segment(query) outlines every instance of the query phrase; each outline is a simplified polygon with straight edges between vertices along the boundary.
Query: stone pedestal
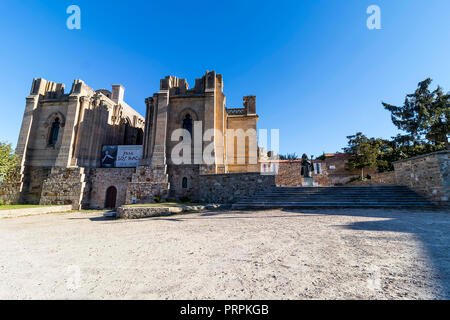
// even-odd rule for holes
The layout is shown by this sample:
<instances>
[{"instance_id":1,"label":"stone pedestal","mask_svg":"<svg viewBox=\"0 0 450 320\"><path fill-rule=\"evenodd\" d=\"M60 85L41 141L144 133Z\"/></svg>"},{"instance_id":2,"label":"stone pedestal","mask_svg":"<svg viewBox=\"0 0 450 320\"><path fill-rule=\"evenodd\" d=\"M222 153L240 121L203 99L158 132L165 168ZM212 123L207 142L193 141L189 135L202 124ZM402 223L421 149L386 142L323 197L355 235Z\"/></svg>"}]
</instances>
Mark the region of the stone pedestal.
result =
<instances>
[{"instance_id":1,"label":"stone pedestal","mask_svg":"<svg viewBox=\"0 0 450 320\"><path fill-rule=\"evenodd\" d=\"M303 180L302 186L305 187L313 187L314 185L314 178L310 177L304 177Z\"/></svg>"}]
</instances>

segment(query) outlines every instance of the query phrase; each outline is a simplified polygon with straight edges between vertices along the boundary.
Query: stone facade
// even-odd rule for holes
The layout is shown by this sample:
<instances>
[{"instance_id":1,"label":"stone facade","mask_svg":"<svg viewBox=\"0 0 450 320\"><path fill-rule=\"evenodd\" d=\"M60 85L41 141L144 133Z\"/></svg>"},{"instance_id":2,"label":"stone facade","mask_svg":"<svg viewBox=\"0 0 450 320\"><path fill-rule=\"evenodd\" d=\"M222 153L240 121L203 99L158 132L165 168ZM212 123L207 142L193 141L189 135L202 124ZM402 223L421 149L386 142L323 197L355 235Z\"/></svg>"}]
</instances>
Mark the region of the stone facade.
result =
<instances>
[{"instance_id":1,"label":"stone facade","mask_svg":"<svg viewBox=\"0 0 450 320\"><path fill-rule=\"evenodd\" d=\"M132 177L135 172L135 168L94 168L89 171L90 192L89 207L97 209L105 207L107 190L112 187L117 190L116 203L117 207L126 204L126 196L128 184L132 179Z\"/></svg>"},{"instance_id":2,"label":"stone facade","mask_svg":"<svg viewBox=\"0 0 450 320\"><path fill-rule=\"evenodd\" d=\"M142 144L144 124L144 118L123 101L124 89L121 85L112 85L112 91L102 89L95 91L80 80L75 80L69 93L63 92L66 86L42 79L33 79L30 95L26 99L26 105L16 151L19 161L19 175L13 183L18 186L19 197L14 199L14 203L37 204L70 204L76 209L89 206L90 192L91 188L89 177L90 169L100 167L101 149L103 145ZM93 196L94 206L98 206L99 197ZM100 185L94 173L94 188ZM122 190L129 181L122 181ZM130 176L126 169L122 175ZM118 193L124 198L125 192Z\"/></svg>"},{"instance_id":3,"label":"stone facade","mask_svg":"<svg viewBox=\"0 0 450 320\"><path fill-rule=\"evenodd\" d=\"M74 209L114 207L130 203L154 202L155 197L163 199L170 198L199 200L202 187L202 175L233 173L232 179L216 178L226 183L250 179L246 172L258 172L256 123L258 119L256 112L256 97L251 95L243 97L243 106L239 108L228 108L223 90L222 75L207 71L203 77L196 79L194 87L190 89L186 80L171 76L160 79L160 91L145 99L146 107L145 119L124 102L124 88L120 85L113 85L112 90L100 89L95 91L79 79L73 82L70 92L65 93L65 85L34 78L30 94L26 99L26 105L16 151L19 159L19 175L13 183L17 191L8 191L6 183L0 189L0 200L31 204L54 205L71 205ZM142 145L143 152L142 160L137 168L101 168L102 145ZM244 173L240 179L235 173ZM224 184L223 189L232 187Z\"/></svg>"},{"instance_id":4,"label":"stone facade","mask_svg":"<svg viewBox=\"0 0 450 320\"><path fill-rule=\"evenodd\" d=\"M146 121L144 134L143 159L128 187L126 203L136 203L152 202L155 196L163 199L169 197L199 199L200 190L202 181L200 177L204 174L219 174L235 172L258 172L256 123L258 119L256 112L256 96L247 96L243 98L244 104L242 108L227 108L223 87L222 75L207 71L203 77L195 80L195 86L190 90L186 80L171 76L166 77L160 81L160 91L147 99ZM203 156L208 154L209 160Z\"/></svg>"},{"instance_id":5,"label":"stone facade","mask_svg":"<svg viewBox=\"0 0 450 320\"><path fill-rule=\"evenodd\" d=\"M168 171L170 187L170 192L169 196L174 198L179 201L183 196L183 198L196 199L198 198L200 181L199 174L200 176L200 165L183 165L175 166L168 166Z\"/></svg>"},{"instance_id":6,"label":"stone facade","mask_svg":"<svg viewBox=\"0 0 450 320\"><path fill-rule=\"evenodd\" d=\"M227 174L208 174L199 176L199 186L200 190L199 195L199 201L209 203L232 203L244 197L251 196L257 192L267 190L275 186L275 175L263 175L259 173L229 173Z\"/></svg>"},{"instance_id":7,"label":"stone facade","mask_svg":"<svg viewBox=\"0 0 450 320\"><path fill-rule=\"evenodd\" d=\"M407 186L422 195L435 202L448 205L450 197L450 151L441 151L394 162L395 176L395 180L397 184Z\"/></svg>"}]
</instances>

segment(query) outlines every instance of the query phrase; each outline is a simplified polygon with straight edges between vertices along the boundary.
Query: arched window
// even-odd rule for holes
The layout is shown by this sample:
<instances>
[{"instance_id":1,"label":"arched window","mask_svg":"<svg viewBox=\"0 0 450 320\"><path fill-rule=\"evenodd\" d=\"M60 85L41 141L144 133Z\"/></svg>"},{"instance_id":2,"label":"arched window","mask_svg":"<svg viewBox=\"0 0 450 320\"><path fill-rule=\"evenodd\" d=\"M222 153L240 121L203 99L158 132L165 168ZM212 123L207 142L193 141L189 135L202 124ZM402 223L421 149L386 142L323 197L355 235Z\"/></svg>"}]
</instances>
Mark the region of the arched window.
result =
<instances>
[{"instance_id":1,"label":"arched window","mask_svg":"<svg viewBox=\"0 0 450 320\"><path fill-rule=\"evenodd\" d=\"M136 145L140 145L143 144L143 133L142 129L137 129L136 144Z\"/></svg>"},{"instance_id":2,"label":"arched window","mask_svg":"<svg viewBox=\"0 0 450 320\"><path fill-rule=\"evenodd\" d=\"M183 129L187 130L190 134L192 138L192 119L190 115L191 114L187 114L184 119L183 122Z\"/></svg>"},{"instance_id":3,"label":"arched window","mask_svg":"<svg viewBox=\"0 0 450 320\"><path fill-rule=\"evenodd\" d=\"M187 188L188 181L187 177L183 177L182 182L182 188Z\"/></svg>"},{"instance_id":4,"label":"arched window","mask_svg":"<svg viewBox=\"0 0 450 320\"><path fill-rule=\"evenodd\" d=\"M58 138L59 131L60 125L60 120L59 118L55 118L54 122L52 124L49 137L48 143L50 146L54 146L55 145Z\"/></svg>"}]
</instances>

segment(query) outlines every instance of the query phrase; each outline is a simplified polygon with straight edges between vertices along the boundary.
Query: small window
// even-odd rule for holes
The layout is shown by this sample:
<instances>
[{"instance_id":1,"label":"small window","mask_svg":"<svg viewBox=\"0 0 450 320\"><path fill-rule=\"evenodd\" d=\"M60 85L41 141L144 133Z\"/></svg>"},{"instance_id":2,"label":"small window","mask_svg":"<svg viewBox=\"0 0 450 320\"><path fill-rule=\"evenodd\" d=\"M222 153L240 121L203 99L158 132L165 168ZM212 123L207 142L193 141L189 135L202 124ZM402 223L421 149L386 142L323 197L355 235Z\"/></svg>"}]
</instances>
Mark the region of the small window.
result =
<instances>
[{"instance_id":1,"label":"small window","mask_svg":"<svg viewBox=\"0 0 450 320\"><path fill-rule=\"evenodd\" d=\"M187 188L188 181L187 177L183 177L182 182L182 188Z\"/></svg>"},{"instance_id":2,"label":"small window","mask_svg":"<svg viewBox=\"0 0 450 320\"><path fill-rule=\"evenodd\" d=\"M58 137L60 125L60 122L59 118L55 118L54 122L52 124L49 137L48 144L48 145L53 146L56 144Z\"/></svg>"},{"instance_id":3,"label":"small window","mask_svg":"<svg viewBox=\"0 0 450 320\"><path fill-rule=\"evenodd\" d=\"M322 173L321 168L321 163L316 163L315 166L316 166L315 170L316 174L320 174Z\"/></svg>"},{"instance_id":4,"label":"small window","mask_svg":"<svg viewBox=\"0 0 450 320\"><path fill-rule=\"evenodd\" d=\"M192 119L189 113L185 117L185 119L183 121L183 129L187 130L190 134L192 138Z\"/></svg>"},{"instance_id":5,"label":"small window","mask_svg":"<svg viewBox=\"0 0 450 320\"><path fill-rule=\"evenodd\" d=\"M329 169L334 170L336 169L334 165L330 165L329 168Z\"/></svg>"}]
</instances>

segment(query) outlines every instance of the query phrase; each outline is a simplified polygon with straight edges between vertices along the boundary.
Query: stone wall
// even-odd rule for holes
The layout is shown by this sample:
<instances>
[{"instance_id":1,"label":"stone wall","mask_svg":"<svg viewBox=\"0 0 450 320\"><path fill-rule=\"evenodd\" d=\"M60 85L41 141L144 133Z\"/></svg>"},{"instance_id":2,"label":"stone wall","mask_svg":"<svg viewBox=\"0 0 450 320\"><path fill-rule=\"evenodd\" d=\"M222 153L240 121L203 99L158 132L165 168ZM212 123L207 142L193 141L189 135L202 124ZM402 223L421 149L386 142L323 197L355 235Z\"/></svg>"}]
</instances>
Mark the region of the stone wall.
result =
<instances>
[{"instance_id":1,"label":"stone wall","mask_svg":"<svg viewBox=\"0 0 450 320\"><path fill-rule=\"evenodd\" d=\"M135 168L96 168L89 171L89 178L91 190L90 194L89 207L95 209L104 208L105 206L106 192L108 188L112 186L117 189L116 206L118 207L126 203L126 195L128 184L131 180L132 176L135 172Z\"/></svg>"},{"instance_id":2,"label":"stone wall","mask_svg":"<svg viewBox=\"0 0 450 320\"><path fill-rule=\"evenodd\" d=\"M389 172L376 173L370 174L371 179L370 180L362 181L356 181L348 183L347 185L394 185L396 184L395 177L395 172L393 171L387 171Z\"/></svg>"},{"instance_id":3,"label":"stone wall","mask_svg":"<svg viewBox=\"0 0 450 320\"><path fill-rule=\"evenodd\" d=\"M13 204L18 204L20 199L20 187L21 183L17 182L2 182L0 185L0 202L6 205Z\"/></svg>"},{"instance_id":4,"label":"stone wall","mask_svg":"<svg viewBox=\"0 0 450 320\"><path fill-rule=\"evenodd\" d=\"M325 161L325 165L327 172L328 182L330 186L339 186L344 185L350 182L353 178L357 178L361 176L361 170L357 169L351 169L347 168L347 164L350 156L349 154L341 153L337 153L331 156L326 156ZM364 176L368 175L372 175L377 173L377 168L366 167L364 170Z\"/></svg>"},{"instance_id":5,"label":"stone wall","mask_svg":"<svg viewBox=\"0 0 450 320\"><path fill-rule=\"evenodd\" d=\"M269 189L275 185L275 175L262 175L259 173L230 173L226 174L215 174L199 175L199 201L209 203L232 203L244 197L251 196L257 192Z\"/></svg>"},{"instance_id":6,"label":"stone wall","mask_svg":"<svg viewBox=\"0 0 450 320\"><path fill-rule=\"evenodd\" d=\"M170 187L170 192L169 196L174 198L178 200L182 197L186 197L192 199L198 198L199 188L199 181L200 165L168 165L168 171ZM186 178L186 185L183 185L183 179Z\"/></svg>"},{"instance_id":7,"label":"stone wall","mask_svg":"<svg viewBox=\"0 0 450 320\"><path fill-rule=\"evenodd\" d=\"M394 162L396 184L407 186L415 191L431 200L441 204L448 204L450 196L450 151L441 151Z\"/></svg>"},{"instance_id":8,"label":"stone wall","mask_svg":"<svg viewBox=\"0 0 450 320\"><path fill-rule=\"evenodd\" d=\"M301 186L303 181L303 177L301 175L301 163L298 159L298 161L280 162L278 164L278 173L275 177L276 185L279 186Z\"/></svg>"},{"instance_id":9,"label":"stone wall","mask_svg":"<svg viewBox=\"0 0 450 320\"><path fill-rule=\"evenodd\" d=\"M301 186L303 183L303 176L301 176L301 160L279 160L275 161L269 161L261 163L261 165L265 165L263 164L274 166L272 165L278 164L278 172L275 177L276 185L279 186ZM319 173L313 172L312 175L314 179L314 182L321 186L328 186L328 180L326 167L324 162L317 160L313 160L313 164L316 165L316 163L321 163L321 172ZM264 172L264 166L262 169Z\"/></svg>"},{"instance_id":10,"label":"stone wall","mask_svg":"<svg viewBox=\"0 0 450 320\"><path fill-rule=\"evenodd\" d=\"M39 204L42 192L42 188L44 181L48 178L51 171L51 167L37 167L25 166L23 172L23 183L21 195L20 202L24 204Z\"/></svg>"},{"instance_id":11,"label":"stone wall","mask_svg":"<svg viewBox=\"0 0 450 320\"><path fill-rule=\"evenodd\" d=\"M72 205L73 210L88 206L89 196L89 188L86 188L86 180L84 168L67 168L53 167L48 178L44 180L40 200L40 205Z\"/></svg>"},{"instance_id":12,"label":"stone wall","mask_svg":"<svg viewBox=\"0 0 450 320\"><path fill-rule=\"evenodd\" d=\"M170 187L169 178L167 172L167 166L162 166L152 165L150 166L138 166L135 172L132 176L131 181L128 185L126 196L125 204L140 203L150 203L154 202L154 197L156 196L163 200L169 196L169 191Z\"/></svg>"}]
</instances>

